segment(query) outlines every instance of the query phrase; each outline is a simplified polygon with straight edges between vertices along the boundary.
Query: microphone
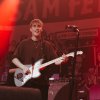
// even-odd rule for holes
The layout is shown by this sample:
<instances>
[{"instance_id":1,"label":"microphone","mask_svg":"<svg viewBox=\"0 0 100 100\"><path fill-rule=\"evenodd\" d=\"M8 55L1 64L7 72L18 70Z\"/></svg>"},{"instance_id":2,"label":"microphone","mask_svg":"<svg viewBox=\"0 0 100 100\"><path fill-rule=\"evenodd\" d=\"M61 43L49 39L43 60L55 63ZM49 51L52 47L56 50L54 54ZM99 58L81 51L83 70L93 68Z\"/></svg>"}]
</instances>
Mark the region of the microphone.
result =
<instances>
[{"instance_id":1,"label":"microphone","mask_svg":"<svg viewBox=\"0 0 100 100\"><path fill-rule=\"evenodd\" d=\"M78 32L79 32L79 30L77 26L75 25L68 25L64 28L69 30L71 31Z\"/></svg>"}]
</instances>

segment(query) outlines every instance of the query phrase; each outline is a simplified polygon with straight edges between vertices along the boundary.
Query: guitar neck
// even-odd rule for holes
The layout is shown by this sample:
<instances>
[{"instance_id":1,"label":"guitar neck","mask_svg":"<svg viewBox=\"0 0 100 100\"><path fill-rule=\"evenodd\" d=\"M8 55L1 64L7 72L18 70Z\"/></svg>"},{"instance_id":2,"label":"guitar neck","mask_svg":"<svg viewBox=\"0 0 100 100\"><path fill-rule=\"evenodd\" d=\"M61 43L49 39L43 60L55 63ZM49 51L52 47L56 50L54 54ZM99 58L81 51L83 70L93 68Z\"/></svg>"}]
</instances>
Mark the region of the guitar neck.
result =
<instances>
[{"instance_id":1,"label":"guitar neck","mask_svg":"<svg viewBox=\"0 0 100 100\"><path fill-rule=\"evenodd\" d=\"M41 65L40 68L43 68L56 62L62 59L62 57L61 57L54 59Z\"/></svg>"},{"instance_id":2,"label":"guitar neck","mask_svg":"<svg viewBox=\"0 0 100 100\"><path fill-rule=\"evenodd\" d=\"M40 68L43 68L56 62L62 59L62 55L61 57L54 59L41 65ZM74 52L64 55L67 57L71 56L74 57ZM77 54L83 54L83 52L81 51L77 51Z\"/></svg>"}]
</instances>

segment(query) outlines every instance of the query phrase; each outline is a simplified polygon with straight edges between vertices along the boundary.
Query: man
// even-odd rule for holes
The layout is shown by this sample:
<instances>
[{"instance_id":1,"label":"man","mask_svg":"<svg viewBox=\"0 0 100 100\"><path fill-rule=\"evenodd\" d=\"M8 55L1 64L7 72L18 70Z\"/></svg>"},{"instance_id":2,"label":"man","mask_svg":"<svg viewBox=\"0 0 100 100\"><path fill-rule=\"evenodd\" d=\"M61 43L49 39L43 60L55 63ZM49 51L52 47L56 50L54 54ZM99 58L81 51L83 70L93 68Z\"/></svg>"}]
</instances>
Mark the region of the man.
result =
<instances>
[{"instance_id":1,"label":"man","mask_svg":"<svg viewBox=\"0 0 100 100\"><path fill-rule=\"evenodd\" d=\"M43 33L43 22L39 19L35 19L31 21L30 26L30 30L32 34L31 38L23 40L17 48L14 53L12 61L15 65L23 70L23 72L29 74L30 72L30 71L26 65L29 64L35 65L34 64L35 62L42 58L44 59L44 63L45 62L49 61L57 57L57 55L54 49L51 44L47 41L46 42L43 38L42 31ZM42 75L38 78L29 80L25 85L25 86L30 87L36 88L40 89L42 96L42 100L47 100L48 98L48 94L49 82L48 80L50 75L49 75L52 70L50 70L51 66L50 66L48 67L47 67L41 71ZM66 57L64 56L63 55L62 59L54 63L57 65L61 64L61 62L65 60Z\"/></svg>"}]
</instances>

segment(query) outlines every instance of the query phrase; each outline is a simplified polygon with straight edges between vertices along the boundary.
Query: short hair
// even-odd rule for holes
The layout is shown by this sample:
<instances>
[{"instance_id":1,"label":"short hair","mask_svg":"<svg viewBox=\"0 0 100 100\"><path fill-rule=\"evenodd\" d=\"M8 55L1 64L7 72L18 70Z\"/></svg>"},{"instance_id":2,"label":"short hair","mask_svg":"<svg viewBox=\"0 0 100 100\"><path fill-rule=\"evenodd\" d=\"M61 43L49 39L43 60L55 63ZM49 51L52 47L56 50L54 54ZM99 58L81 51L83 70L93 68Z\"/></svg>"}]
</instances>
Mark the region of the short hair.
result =
<instances>
[{"instance_id":1,"label":"short hair","mask_svg":"<svg viewBox=\"0 0 100 100\"><path fill-rule=\"evenodd\" d=\"M43 27L43 22L39 19L35 19L30 22L30 26L31 28L34 23L38 23L42 25Z\"/></svg>"}]
</instances>

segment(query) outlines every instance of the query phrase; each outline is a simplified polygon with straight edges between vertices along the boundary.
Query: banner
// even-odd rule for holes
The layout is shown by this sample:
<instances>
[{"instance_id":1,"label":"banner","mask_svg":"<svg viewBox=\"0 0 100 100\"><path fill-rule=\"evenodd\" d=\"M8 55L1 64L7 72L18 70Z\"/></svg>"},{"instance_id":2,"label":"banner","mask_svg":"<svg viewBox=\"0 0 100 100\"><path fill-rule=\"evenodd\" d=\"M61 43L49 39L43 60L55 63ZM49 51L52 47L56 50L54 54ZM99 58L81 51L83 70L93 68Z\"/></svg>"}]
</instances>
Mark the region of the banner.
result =
<instances>
[{"instance_id":1,"label":"banner","mask_svg":"<svg viewBox=\"0 0 100 100\"><path fill-rule=\"evenodd\" d=\"M20 0L20 3L17 15L16 15L17 17L16 24L29 24L30 21L35 18L39 18L43 20L45 22L54 22L67 21L80 20L94 18L99 18L100 16L100 0Z\"/></svg>"}]
</instances>

